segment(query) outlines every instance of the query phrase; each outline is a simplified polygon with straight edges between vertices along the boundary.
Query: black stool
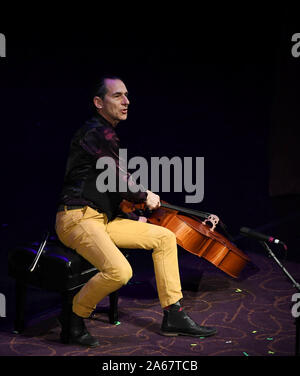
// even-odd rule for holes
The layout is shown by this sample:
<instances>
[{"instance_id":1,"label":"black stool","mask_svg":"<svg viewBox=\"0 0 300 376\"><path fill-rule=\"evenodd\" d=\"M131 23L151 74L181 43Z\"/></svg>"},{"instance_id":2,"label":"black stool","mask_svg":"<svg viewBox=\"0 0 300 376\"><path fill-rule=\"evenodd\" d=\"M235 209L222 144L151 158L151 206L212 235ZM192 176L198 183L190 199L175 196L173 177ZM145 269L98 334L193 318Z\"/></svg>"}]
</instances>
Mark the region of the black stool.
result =
<instances>
[{"instance_id":1,"label":"black stool","mask_svg":"<svg viewBox=\"0 0 300 376\"><path fill-rule=\"evenodd\" d=\"M72 309L72 301L74 296L85 283L99 271L96 268L73 250L63 245L58 239L52 238L48 241L49 233L41 244L34 242L17 246L9 252L8 259L8 272L11 277L15 278L16 282L16 315L14 323L14 333L21 333L25 327L25 311L27 284L41 289L60 293L62 297L62 309L60 318L66 325ZM114 325L118 320L118 290L109 295L110 304L109 313L109 322Z\"/></svg>"}]
</instances>

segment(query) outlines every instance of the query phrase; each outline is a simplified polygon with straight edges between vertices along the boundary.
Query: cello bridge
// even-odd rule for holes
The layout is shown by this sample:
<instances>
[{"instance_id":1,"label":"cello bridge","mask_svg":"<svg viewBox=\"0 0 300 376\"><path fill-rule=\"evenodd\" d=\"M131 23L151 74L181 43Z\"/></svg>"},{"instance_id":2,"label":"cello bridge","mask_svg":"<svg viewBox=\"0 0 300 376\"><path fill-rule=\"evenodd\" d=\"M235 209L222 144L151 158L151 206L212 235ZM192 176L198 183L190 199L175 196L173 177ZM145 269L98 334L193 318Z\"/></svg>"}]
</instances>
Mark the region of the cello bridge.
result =
<instances>
[{"instance_id":1,"label":"cello bridge","mask_svg":"<svg viewBox=\"0 0 300 376\"><path fill-rule=\"evenodd\" d=\"M208 218L203 221L202 224L206 225L206 222L211 222L212 226L210 229L211 231L215 231L214 230L219 221L219 217L213 214L212 214L208 216Z\"/></svg>"}]
</instances>

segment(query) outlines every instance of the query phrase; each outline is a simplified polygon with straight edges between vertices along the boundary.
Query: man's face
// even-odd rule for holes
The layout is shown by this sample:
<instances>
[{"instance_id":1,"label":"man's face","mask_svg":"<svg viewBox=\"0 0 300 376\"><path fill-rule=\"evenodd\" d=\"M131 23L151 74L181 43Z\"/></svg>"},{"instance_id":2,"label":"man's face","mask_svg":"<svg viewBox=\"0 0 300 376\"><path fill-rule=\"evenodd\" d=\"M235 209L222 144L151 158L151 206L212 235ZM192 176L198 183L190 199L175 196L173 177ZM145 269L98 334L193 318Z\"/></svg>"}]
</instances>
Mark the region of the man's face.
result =
<instances>
[{"instance_id":1,"label":"man's face","mask_svg":"<svg viewBox=\"0 0 300 376\"><path fill-rule=\"evenodd\" d=\"M94 102L100 114L114 126L120 121L127 119L127 114L129 102L128 97L128 93L127 89L125 85L121 80L117 79L106 79L105 81L107 92L104 99L97 97L94 98Z\"/></svg>"}]
</instances>

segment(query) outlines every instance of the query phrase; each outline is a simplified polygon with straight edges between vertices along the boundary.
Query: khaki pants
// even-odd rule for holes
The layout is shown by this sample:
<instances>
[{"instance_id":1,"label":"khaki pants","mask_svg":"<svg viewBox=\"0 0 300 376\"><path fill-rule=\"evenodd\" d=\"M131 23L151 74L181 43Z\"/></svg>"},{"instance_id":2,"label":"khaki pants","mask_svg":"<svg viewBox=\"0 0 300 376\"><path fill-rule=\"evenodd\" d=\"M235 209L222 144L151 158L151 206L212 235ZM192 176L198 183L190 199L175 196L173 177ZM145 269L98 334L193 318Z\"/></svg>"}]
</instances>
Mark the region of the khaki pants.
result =
<instances>
[{"instance_id":1,"label":"khaki pants","mask_svg":"<svg viewBox=\"0 0 300 376\"><path fill-rule=\"evenodd\" d=\"M117 247L124 248L153 250L152 255L158 295L162 308L174 303L182 298L181 286L178 266L176 236L169 230L159 226L117 217L113 221L107 222L107 216L87 206L81 209L67 210L56 213L56 231L59 238L67 247L74 249L100 271L87 282L75 296L73 302L73 312L82 317L88 317L102 299L128 282L132 275L131 266Z\"/></svg>"}]
</instances>

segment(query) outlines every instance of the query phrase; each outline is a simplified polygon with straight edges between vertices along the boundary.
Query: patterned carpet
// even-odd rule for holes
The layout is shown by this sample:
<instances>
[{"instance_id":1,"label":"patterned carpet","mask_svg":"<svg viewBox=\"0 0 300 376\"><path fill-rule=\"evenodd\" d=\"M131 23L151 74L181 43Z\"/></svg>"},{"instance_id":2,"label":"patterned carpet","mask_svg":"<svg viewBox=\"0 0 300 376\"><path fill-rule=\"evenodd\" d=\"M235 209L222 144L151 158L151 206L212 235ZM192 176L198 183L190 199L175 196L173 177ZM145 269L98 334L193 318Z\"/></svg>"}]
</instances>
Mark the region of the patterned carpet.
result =
<instances>
[{"instance_id":1,"label":"patterned carpet","mask_svg":"<svg viewBox=\"0 0 300 376\"><path fill-rule=\"evenodd\" d=\"M184 294L183 306L194 320L203 325L215 326L219 331L215 336L207 338L173 337L164 337L159 334L162 317L162 313L156 293L151 254L132 253L130 260L136 273L130 283L121 289L119 304L119 325L110 325L107 317L108 299L103 300L98 306L91 319L86 320L87 326L93 335L99 338L100 346L91 350L74 345L64 345L59 342L60 329L56 320L59 310L59 305L37 317L37 312L29 318L25 332L20 335L13 334L10 326L0 332L0 355L15 356L168 356L265 356L271 357L282 356L293 356L295 352L295 320L291 313L292 303L291 299L296 290L275 262L263 253L248 254L252 262L247 265L238 279L233 279L208 262L184 251L180 251L181 276ZM300 281L300 272L299 263L286 261L285 266L296 280Z\"/></svg>"}]
</instances>

